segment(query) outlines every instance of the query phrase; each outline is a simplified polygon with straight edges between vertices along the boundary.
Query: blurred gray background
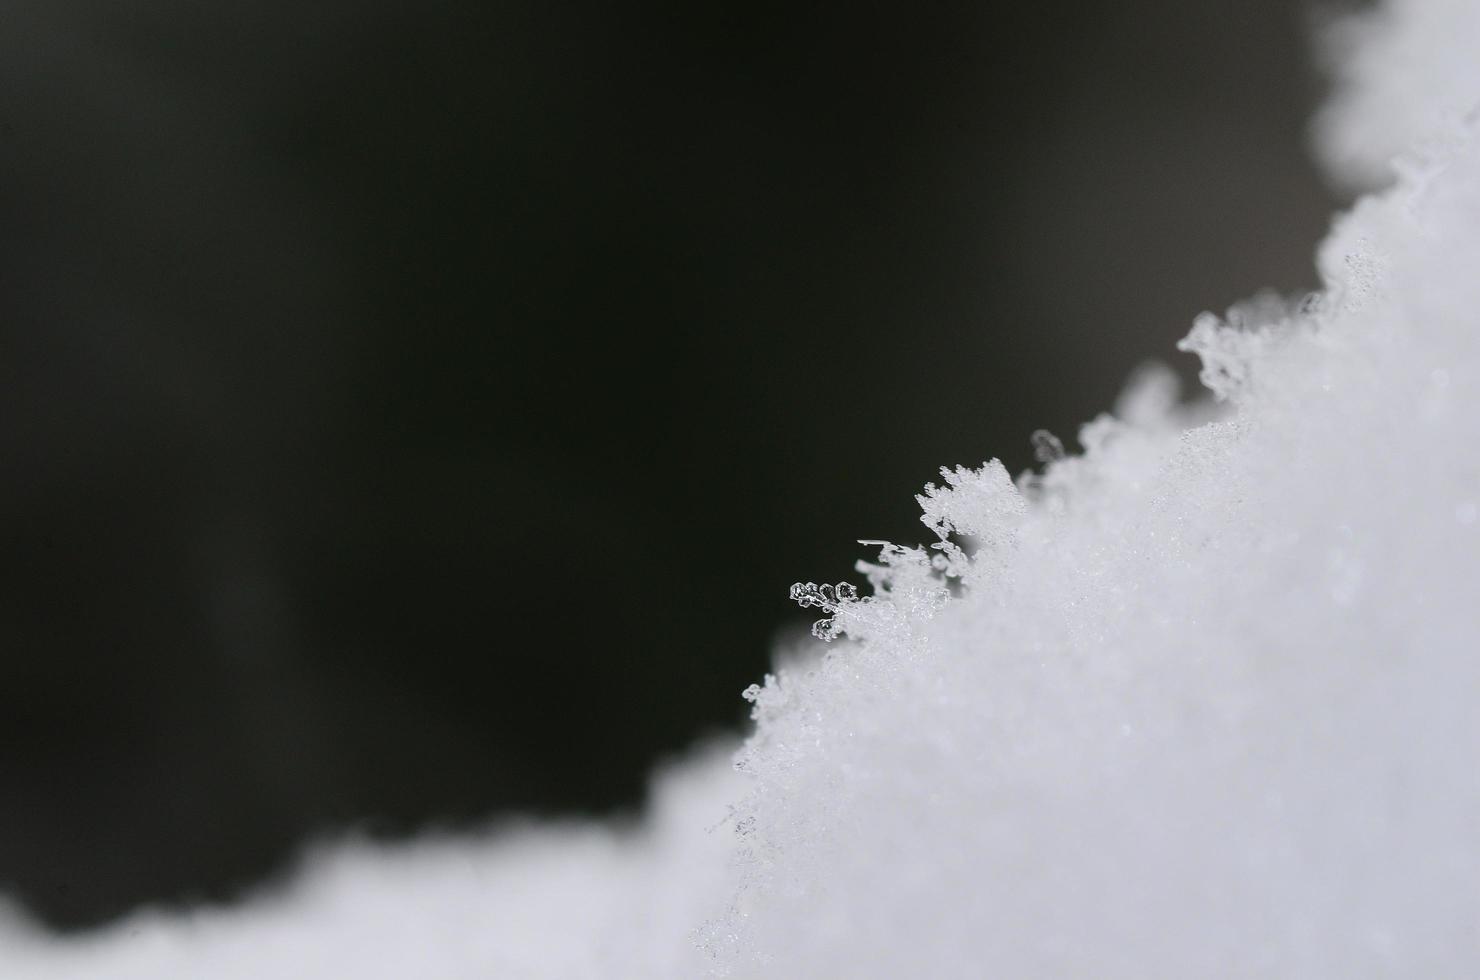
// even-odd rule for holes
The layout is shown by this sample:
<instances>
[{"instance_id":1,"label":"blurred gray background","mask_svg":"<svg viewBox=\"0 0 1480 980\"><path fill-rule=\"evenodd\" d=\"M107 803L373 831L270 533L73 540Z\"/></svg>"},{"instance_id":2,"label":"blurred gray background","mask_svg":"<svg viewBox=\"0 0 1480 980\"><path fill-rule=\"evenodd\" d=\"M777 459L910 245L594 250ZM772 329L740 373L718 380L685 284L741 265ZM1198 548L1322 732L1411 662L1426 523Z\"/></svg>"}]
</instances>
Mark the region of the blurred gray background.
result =
<instances>
[{"instance_id":1,"label":"blurred gray background","mask_svg":"<svg viewBox=\"0 0 1480 980\"><path fill-rule=\"evenodd\" d=\"M1291 292L1316 285L1310 257L1334 204L1308 160L1303 125L1320 89L1307 66L1307 9L1289 1L1102 0L1079 4L544 3L15 0L0 13L0 883L54 925L86 927L143 903L218 899L284 868L302 840L351 828L380 836L477 823L501 812L601 812L638 805L652 760L745 717L739 691L765 670L776 632L805 619L785 598L792 580L846 578L862 538L921 539L912 494L945 463L1029 465L1034 428L1071 436L1147 357L1194 369L1172 350L1194 316L1268 286Z\"/></svg>"}]
</instances>

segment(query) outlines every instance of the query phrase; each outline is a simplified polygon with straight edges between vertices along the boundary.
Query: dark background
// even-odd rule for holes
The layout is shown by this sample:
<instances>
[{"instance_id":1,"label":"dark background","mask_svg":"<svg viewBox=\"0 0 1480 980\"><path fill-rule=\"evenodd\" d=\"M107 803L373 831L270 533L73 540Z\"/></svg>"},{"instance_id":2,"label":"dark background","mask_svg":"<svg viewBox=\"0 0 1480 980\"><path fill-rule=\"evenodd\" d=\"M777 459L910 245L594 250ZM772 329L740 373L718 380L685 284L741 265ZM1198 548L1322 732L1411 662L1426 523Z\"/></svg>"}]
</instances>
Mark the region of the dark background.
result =
<instances>
[{"instance_id":1,"label":"dark background","mask_svg":"<svg viewBox=\"0 0 1480 980\"><path fill-rule=\"evenodd\" d=\"M738 691L765 671L777 631L805 618L785 600L792 580L845 578L864 538L920 539L912 494L945 463L1029 465L1033 428L1073 435L1145 357L1168 357L1194 314L1266 287L1305 289L1332 202L1307 161L1303 125L1319 89L1307 69L1303 8L1278 1L1119 0L1076 4L366 2L22 0L0 15L0 884L56 925L97 924L141 902L218 898L284 866L304 838L350 828L388 835L479 821L503 811L600 812L638 804L651 762L745 716Z\"/></svg>"}]
</instances>

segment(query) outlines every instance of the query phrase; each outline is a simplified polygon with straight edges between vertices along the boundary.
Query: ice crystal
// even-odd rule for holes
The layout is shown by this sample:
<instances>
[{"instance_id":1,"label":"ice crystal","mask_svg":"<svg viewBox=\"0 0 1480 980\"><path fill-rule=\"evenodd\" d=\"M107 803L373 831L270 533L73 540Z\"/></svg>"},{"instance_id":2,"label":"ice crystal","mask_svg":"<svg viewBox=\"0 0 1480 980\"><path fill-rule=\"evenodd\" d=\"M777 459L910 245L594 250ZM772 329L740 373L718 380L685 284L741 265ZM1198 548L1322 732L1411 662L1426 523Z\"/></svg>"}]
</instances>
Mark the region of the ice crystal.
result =
<instances>
[{"instance_id":1,"label":"ice crystal","mask_svg":"<svg viewBox=\"0 0 1480 980\"><path fill-rule=\"evenodd\" d=\"M858 599L856 587L847 583L817 585L811 582L793 584L790 590L790 597L804 608L815 607L835 615L816 621L812 627L812 635L818 639L829 643L838 636L837 615L845 605Z\"/></svg>"}]
</instances>

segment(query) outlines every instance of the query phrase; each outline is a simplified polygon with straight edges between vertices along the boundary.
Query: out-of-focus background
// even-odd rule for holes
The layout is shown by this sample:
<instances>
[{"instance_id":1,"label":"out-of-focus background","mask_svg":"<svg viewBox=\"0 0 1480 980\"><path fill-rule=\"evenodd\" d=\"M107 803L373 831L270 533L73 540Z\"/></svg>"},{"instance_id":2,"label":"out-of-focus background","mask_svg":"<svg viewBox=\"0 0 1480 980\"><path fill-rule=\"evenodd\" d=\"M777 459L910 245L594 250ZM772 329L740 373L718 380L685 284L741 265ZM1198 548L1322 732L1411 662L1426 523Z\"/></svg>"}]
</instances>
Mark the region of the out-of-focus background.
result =
<instances>
[{"instance_id":1,"label":"out-of-focus background","mask_svg":"<svg viewBox=\"0 0 1480 980\"><path fill-rule=\"evenodd\" d=\"M845 579L866 538L921 539L912 494L942 466L1000 456L1014 472L1030 465L1032 429L1072 437L1146 357L1168 357L1193 316L1269 286L1293 292L1316 284L1310 256L1334 203L1307 158L1304 122L1319 93L1307 50L1308 9L1291 1L1098 0L1080 4L552 4L521 0L357 0L351 3L17 0L0 14L0 884L55 926L85 927L143 903L222 898L285 867L303 840L348 830L387 835L477 823L510 811L592 813L639 805L649 765L708 731L742 725L740 690L766 670L776 638L807 619L785 599L791 581Z\"/></svg>"}]
</instances>

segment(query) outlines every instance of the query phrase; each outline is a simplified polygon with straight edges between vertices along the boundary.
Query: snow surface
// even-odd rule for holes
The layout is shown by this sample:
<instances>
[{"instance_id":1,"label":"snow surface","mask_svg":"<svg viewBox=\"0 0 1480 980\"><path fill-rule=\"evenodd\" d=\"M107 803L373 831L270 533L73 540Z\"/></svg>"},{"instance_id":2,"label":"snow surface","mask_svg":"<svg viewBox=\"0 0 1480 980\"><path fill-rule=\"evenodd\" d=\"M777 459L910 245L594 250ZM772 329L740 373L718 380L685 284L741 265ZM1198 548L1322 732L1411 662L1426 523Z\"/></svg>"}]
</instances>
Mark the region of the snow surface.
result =
<instances>
[{"instance_id":1,"label":"snow surface","mask_svg":"<svg viewBox=\"0 0 1480 980\"><path fill-rule=\"evenodd\" d=\"M1323 56L1337 84L1329 101L1313 122L1317 151L1334 178L1347 187L1362 190L1389 184L1395 174L1394 161L1426 143L1447 138L1456 128L1474 120L1480 101L1476 82L1480 48L1480 5L1472 0L1386 0L1373 11L1336 20L1323 33Z\"/></svg>"},{"instance_id":2,"label":"snow surface","mask_svg":"<svg viewBox=\"0 0 1480 980\"><path fill-rule=\"evenodd\" d=\"M1181 405L1169 372L1148 368L1109 414L1083 428L1084 455L1063 458L1045 437L1045 469L1012 480L999 464L949 470L919 498L933 543L919 548L870 543L869 595L806 582L794 595L823 614L817 643L748 691L757 727L738 753L711 748L659 778L651 811L640 827L526 826L475 839L331 848L308 861L294 882L235 907L175 915L147 911L85 939L51 939L12 911L0 925L0 975L29 978L312 977L1360 977L1480 975L1480 336L1480 125L1462 107L1480 97L1480 33L1475 4L1394 0L1360 30L1332 110L1319 123L1327 154L1345 180L1378 180L1391 150L1424 136L1391 188L1340 217L1318 255L1325 288L1309 298L1259 297L1221 317L1200 316L1183 346L1202 356L1209 398Z\"/></svg>"}]
</instances>

